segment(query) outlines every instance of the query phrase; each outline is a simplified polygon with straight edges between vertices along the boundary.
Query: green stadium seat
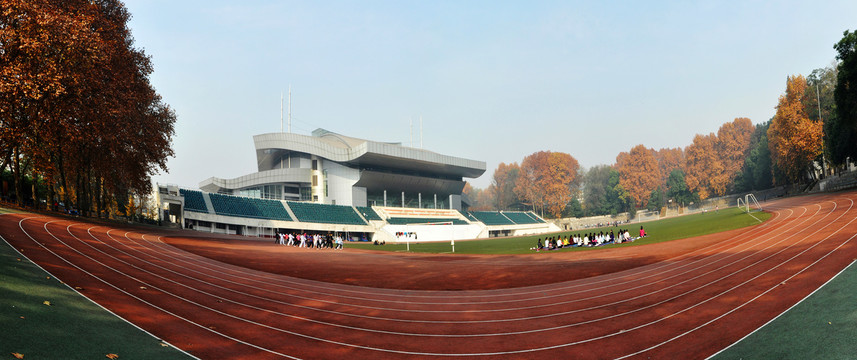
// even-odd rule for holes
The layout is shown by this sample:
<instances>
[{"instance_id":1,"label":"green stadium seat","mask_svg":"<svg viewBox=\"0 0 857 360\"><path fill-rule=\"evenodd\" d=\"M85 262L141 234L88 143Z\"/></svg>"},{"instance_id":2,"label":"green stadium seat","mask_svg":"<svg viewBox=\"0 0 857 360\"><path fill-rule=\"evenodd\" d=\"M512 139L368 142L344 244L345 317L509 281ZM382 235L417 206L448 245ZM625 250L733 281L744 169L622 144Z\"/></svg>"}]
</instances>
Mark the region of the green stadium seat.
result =
<instances>
[{"instance_id":1,"label":"green stadium seat","mask_svg":"<svg viewBox=\"0 0 857 360\"><path fill-rule=\"evenodd\" d=\"M208 213L208 211L203 195L201 191L181 189L180 187L179 191L180 195L184 197L185 201L184 210L187 211L197 212Z\"/></svg>"}]
</instances>

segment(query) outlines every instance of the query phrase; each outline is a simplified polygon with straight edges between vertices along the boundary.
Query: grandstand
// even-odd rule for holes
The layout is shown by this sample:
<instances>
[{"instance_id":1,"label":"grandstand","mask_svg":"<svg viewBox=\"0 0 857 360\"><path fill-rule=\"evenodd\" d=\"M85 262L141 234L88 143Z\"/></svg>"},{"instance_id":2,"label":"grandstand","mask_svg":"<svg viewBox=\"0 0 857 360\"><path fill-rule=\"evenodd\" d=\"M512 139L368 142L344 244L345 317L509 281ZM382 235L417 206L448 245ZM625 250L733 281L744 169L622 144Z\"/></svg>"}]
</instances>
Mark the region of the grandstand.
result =
<instances>
[{"instance_id":1,"label":"grandstand","mask_svg":"<svg viewBox=\"0 0 857 360\"><path fill-rule=\"evenodd\" d=\"M267 219L291 221L292 219L288 212L283 205L281 201L262 199L239 197L216 194L208 194L216 214L221 215L263 219Z\"/></svg>"},{"instance_id":2,"label":"grandstand","mask_svg":"<svg viewBox=\"0 0 857 360\"><path fill-rule=\"evenodd\" d=\"M540 223L538 220L531 216L529 212L501 212L504 216L516 224L536 224Z\"/></svg>"},{"instance_id":3,"label":"grandstand","mask_svg":"<svg viewBox=\"0 0 857 360\"><path fill-rule=\"evenodd\" d=\"M290 208L300 222L312 223L331 224L356 225L368 225L353 208L349 206L344 206L320 204L301 202L287 202Z\"/></svg>"},{"instance_id":4,"label":"grandstand","mask_svg":"<svg viewBox=\"0 0 857 360\"><path fill-rule=\"evenodd\" d=\"M203 195L201 191L188 190L184 189L180 189L180 193L185 199L185 210L188 211L202 212L207 213L208 211Z\"/></svg>"},{"instance_id":5,"label":"grandstand","mask_svg":"<svg viewBox=\"0 0 857 360\"><path fill-rule=\"evenodd\" d=\"M515 223L500 212L494 211L474 211L469 213L478 220L486 225L514 225Z\"/></svg>"},{"instance_id":6,"label":"grandstand","mask_svg":"<svg viewBox=\"0 0 857 360\"><path fill-rule=\"evenodd\" d=\"M368 221L380 221L384 220L375 212L375 210L370 207L355 207L360 214Z\"/></svg>"},{"instance_id":7,"label":"grandstand","mask_svg":"<svg viewBox=\"0 0 857 360\"><path fill-rule=\"evenodd\" d=\"M178 223L187 228L205 232L268 237L280 231L289 232L330 232L345 233L350 239L370 239L388 242L401 240L401 233L418 234L419 241L447 241L453 238L457 240L540 233L560 230L556 225L546 222L531 212L508 212L486 211L463 212L459 210L392 207L375 206L363 207L265 199L219 194L181 188L170 185L158 185L157 199L169 221Z\"/></svg>"}]
</instances>

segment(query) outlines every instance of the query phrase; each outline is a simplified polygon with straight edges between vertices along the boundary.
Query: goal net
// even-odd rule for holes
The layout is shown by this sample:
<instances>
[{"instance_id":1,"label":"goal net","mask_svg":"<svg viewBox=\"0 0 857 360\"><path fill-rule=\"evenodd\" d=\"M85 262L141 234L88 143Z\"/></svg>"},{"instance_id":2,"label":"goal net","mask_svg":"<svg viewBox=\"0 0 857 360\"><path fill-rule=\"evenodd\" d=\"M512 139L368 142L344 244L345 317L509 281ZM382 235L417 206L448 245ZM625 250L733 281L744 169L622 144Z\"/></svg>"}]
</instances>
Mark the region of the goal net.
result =
<instances>
[{"instance_id":1,"label":"goal net","mask_svg":"<svg viewBox=\"0 0 857 360\"><path fill-rule=\"evenodd\" d=\"M737 200L737 207L745 211L746 213L762 211L762 207L757 200L754 194L750 193L750 194L745 195L743 199L739 197Z\"/></svg>"}]
</instances>

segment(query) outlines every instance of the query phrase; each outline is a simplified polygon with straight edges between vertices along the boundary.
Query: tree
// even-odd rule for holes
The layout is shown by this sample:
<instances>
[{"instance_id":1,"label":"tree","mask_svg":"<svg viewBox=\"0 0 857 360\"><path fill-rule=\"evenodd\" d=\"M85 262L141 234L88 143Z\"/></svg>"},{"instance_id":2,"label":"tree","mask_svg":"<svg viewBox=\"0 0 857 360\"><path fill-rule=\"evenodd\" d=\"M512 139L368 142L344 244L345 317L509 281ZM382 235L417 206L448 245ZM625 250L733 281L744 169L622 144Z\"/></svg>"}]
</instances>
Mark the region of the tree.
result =
<instances>
[{"instance_id":1,"label":"tree","mask_svg":"<svg viewBox=\"0 0 857 360\"><path fill-rule=\"evenodd\" d=\"M844 164L847 158L857 159L857 30L852 32L847 30L843 33L843 37L833 48L838 52L836 57L840 62L837 68L836 86L834 90L834 100L836 108L836 117L832 119L831 123L825 131L825 136L830 138L830 145L831 162L835 164Z\"/></svg>"},{"instance_id":2,"label":"tree","mask_svg":"<svg viewBox=\"0 0 857 360\"><path fill-rule=\"evenodd\" d=\"M683 169L685 166L685 155L682 148L663 148L657 151L656 156L658 163L659 171L661 175L661 185L665 185L667 181L668 177L672 170L677 169Z\"/></svg>"},{"instance_id":3,"label":"tree","mask_svg":"<svg viewBox=\"0 0 857 360\"><path fill-rule=\"evenodd\" d=\"M90 50L99 46L98 38L87 25L93 21L94 14L90 11L71 11L71 9L83 7L83 3L73 1L57 3L46 1L3 0L0 15L0 144L3 152L4 164L10 166L14 175L17 203L23 204L23 176L30 170L37 174L45 174L50 182L53 168L48 160L50 151L57 146L48 142L50 135L65 133L65 128L74 109L69 107L70 100L75 98L81 83L86 81L81 72L91 68L98 59L98 54Z\"/></svg>"},{"instance_id":4,"label":"tree","mask_svg":"<svg viewBox=\"0 0 857 360\"><path fill-rule=\"evenodd\" d=\"M525 157L521 164L515 191L521 197L532 204L534 210L546 211L556 217L561 216L563 210L569 203L577 191L578 181L579 164L575 158L565 153L545 151L541 151Z\"/></svg>"},{"instance_id":5,"label":"tree","mask_svg":"<svg viewBox=\"0 0 857 360\"><path fill-rule=\"evenodd\" d=\"M675 169L670 172L667 183L666 199L672 199L677 204L681 206L686 206L698 200L698 196L690 191L685 181L685 177L684 172L680 169Z\"/></svg>"},{"instance_id":6,"label":"tree","mask_svg":"<svg viewBox=\"0 0 857 360\"><path fill-rule=\"evenodd\" d=\"M492 191L494 195L494 207L498 210L508 210L509 207L520 202L515 191L516 182L520 171L520 166L516 163L506 164L501 162L494 172L492 179L492 183L489 187Z\"/></svg>"},{"instance_id":7,"label":"tree","mask_svg":"<svg viewBox=\"0 0 857 360\"><path fill-rule=\"evenodd\" d=\"M490 187L489 189L474 188L469 182L465 182L465 185L462 191L462 201L468 204L468 209L474 211L482 211L491 210L494 201Z\"/></svg>"},{"instance_id":8,"label":"tree","mask_svg":"<svg viewBox=\"0 0 857 360\"><path fill-rule=\"evenodd\" d=\"M735 180L735 190L740 191L762 190L773 187L773 174L775 170L772 168L770 152L768 145L767 134L767 130L771 124L771 120L764 123L756 125L750 142L749 151L743 165L742 170Z\"/></svg>"},{"instance_id":9,"label":"tree","mask_svg":"<svg viewBox=\"0 0 857 360\"><path fill-rule=\"evenodd\" d=\"M716 135L711 133L705 136L697 134L694 138L692 144L687 147L685 151L686 155L686 169L685 180L690 191L698 194L701 199L706 199L712 194L711 187L711 179L718 174L723 173L723 165L716 153Z\"/></svg>"},{"instance_id":10,"label":"tree","mask_svg":"<svg viewBox=\"0 0 857 360\"><path fill-rule=\"evenodd\" d=\"M644 145L640 144L631 149L630 153L620 153L617 157L616 167L620 175L620 182L623 188L627 190L634 202L635 206L645 207L648 201L648 198L652 190L658 186L661 178L654 150L645 147Z\"/></svg>"},{"instance_id":11,"label":"tree","mask_svg":"<svg viewBox=\"0 0 857 360\"><path fill-rule=\"evenodd\" d=\"M573 198L563 213L563 217L572 217L579 218L585 216L584 211L580 202L577 198Z\"/></svg>"},{"instance_id":12,"label":"tree","mask_svg":"<svg viewBox=\"0 0 857 360\"><path fill-rule=\"evenodd\" d=\"M589 169L585 174L583 178L583 200L585 207L584 212L586 216L604 215L610 212L610 205L607 199L608 185L609 178L612 167L605 165L599 165Z\"/></svg>"},{"instance_id":13,"label":"tree","mask_svg":"<svg viewBox=\"0 0 857 360\"><path fill-rule=\"evenodd\" d=\"M773 179L777 182L790 181L794 183L799 182L815 160L821 156L822 138L822 128L821 123L810 120L807 115L803 104L807 86L805 78L799 75L790 77L787 81L786 93L780 97L776 113L768 130L768 141L773 163L785 173L787 179Z\"/></svg>"},{"instance_id":14,"label":"tree","mask_svg":"<svg viewBox=\"0 0 857 360\"><path fill-rule=\"evenodd\" d=\"M687 147L685 151L686 156L685 179L691 192L697 193L701 199L705 199L711 196L720 196L725 195L740 172L749 150L754 128L750 120L746 118L736 118L732 122L724 123L719 129L717 134L711 133L707 135L696 135L692 144Z\"/></svg>"},{"instance_id":15,"label":"tree","mask_svg":"<svg viewBox=\"0 0 857 360\"><path fill-rule=\"evenodd\" d=\"M618 172L614 167L606 165L598 165L588 170L585 175L583 181L583 216L612 215L627 211L632 208L634 203L629 194L620 184L620 177Z\"/></svg>"},{"instance_id":16,"label":"tree","mask_svg":"<svg viewBox=\"0 0 857 360\"><path fill-rule=\"evenodd\" d=\"M717 154L723 164L723 172L720 177L720 182L713 186L717 195L720 196L724 195L726 189L732 182L742 167L748 153L751 140L754 130L754 126L749 118L735 118L732 122L723 124L718 131L717 136Z\"/></svg>"},{"instance_id":17,"label":"tree","mask_svg":"<svg viewBox=\"0 0 857 360\"><path fill-rule=\"evenodd\" d=\"M151 189L150 175L166 168L166 159L174 154L171 145L175 115L151 86L148 78L152 71L151 60L143 51L133 47L134 42L127 24L131 16L119 0L72 0L59 2L44 0L0 0L0 139L4 167L8 164L15 174L17 201L22 202L22 179L26 173L47 183L49 201L53 200L53 193L62 194L67 205L75 201L79 209L116 214L118 200L124 202L128 193L146 193Z\"/></svg>"},{"instance_id":18,"label":"tree","mask_svg":"<svg viewBox=\"0 0 857 360\"><path fill-rule=\"evenodd\" d=\"M807 94L804 98L804 105L805 111L810 120L822 123L823 143L823 148L825 164L842 165L846 159L841 156L847 152L847 147L854 143L855 131L847 131L841 128L841 124L837 117L834 95L837 79L837 65L835 61L830 67L815 69L807 78Z\"/></svg>"},{"instance_id":19,"label":"tree","mask_svg":"<svg viewBox=\"0 0 857 360\"><path fill-rule=\"evenodd\" d=\"M664 204L664 199L663 192L659 186L652 190L649 199L647 209L651 211L656 211L662 208Z\"/></svg>"}]
</instances>

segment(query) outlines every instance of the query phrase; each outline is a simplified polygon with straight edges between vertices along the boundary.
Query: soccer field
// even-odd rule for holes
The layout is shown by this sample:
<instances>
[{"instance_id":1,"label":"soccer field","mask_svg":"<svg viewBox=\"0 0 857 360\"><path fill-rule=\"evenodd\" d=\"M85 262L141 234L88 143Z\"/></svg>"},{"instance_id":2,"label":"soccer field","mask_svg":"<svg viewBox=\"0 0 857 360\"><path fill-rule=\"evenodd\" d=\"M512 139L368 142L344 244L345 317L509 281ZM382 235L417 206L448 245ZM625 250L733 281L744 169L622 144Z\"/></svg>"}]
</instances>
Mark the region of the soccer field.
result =
<instances>
[{"instance_id":1,"label":"soccer field","mask_svg":"<svg viewBox=\"0 0 857 360\"><path fill-rule=\"evenodd\" d=\"M755 212L748 214L737 208L728 208L713 212L701 213L641 223L634 222L613 227L592 228L529 236L485 239L462 241L455 242L455 253L470 254L518 254L535 253L531 248L535 247L540 238L543 243L546 238L559 236L566 237L570 235L616 231L620 229L628 229L632 236L638 236L641 224L649 236L630 243L608 245L596 247L572 247L551 251L592 251L605 248L643 245L710 234L725 231L757 225L771 217L771 213ZM411 252L432 253L452 253L451 242L431 242L429 243L411 243L409 247ZM369 243L345 243L346 248L389 251L407 251L408 244L387 244L382 246Z\"/></svg>"}]
</instances>

